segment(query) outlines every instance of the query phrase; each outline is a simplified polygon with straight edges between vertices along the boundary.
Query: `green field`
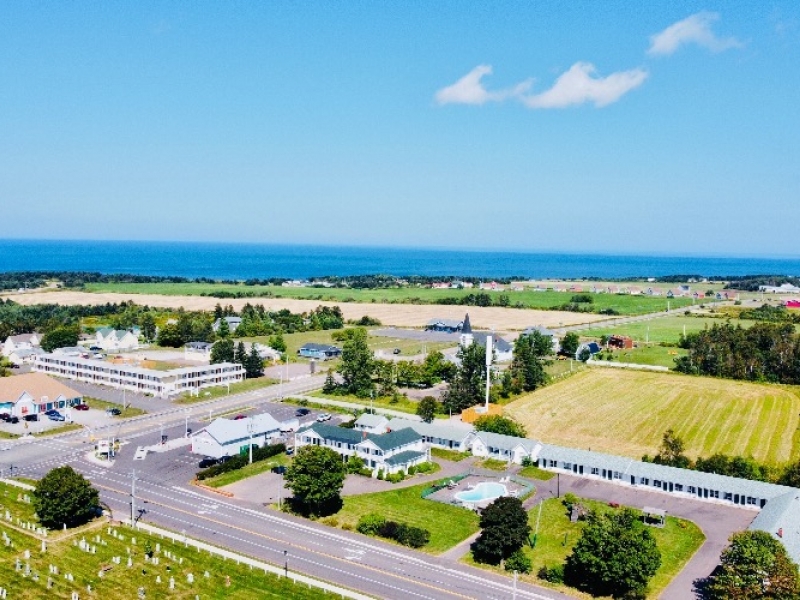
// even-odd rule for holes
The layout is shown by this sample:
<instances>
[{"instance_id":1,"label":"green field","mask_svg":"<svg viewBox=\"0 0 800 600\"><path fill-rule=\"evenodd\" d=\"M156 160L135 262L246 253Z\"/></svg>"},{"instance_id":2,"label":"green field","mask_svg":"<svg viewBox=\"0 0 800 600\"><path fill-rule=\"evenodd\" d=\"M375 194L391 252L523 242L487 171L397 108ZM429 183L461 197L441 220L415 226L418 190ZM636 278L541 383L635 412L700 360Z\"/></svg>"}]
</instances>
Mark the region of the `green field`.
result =
<instances>
[{"instance_id":1,"label":"green field","mask_svg":"<svg viewBox=\"0 0 800 600\"><path fill-rule=\"evenodd\" d=\"M565 506L561 500L551 498L543 502L536 547L525 547L524 551L530 557L533 566L531 574L522 576L523 580L550 587L554 587L571 595L577 593L573 589L563 586L555 586L535 577L542 566L551 567L564 563L578 539L584 526L584 522L571 523ZM705 538L699 528L693 523L668 516L665 528L652 528L651 531L662 554L662 564L651 582L648 598L657 598L702 544ZM589 509L598 510L608 510L607 506L595 501L582 499L581 503ZM537 506L529 512L529 523L534 533L539 517L539 510ZM468 554L464 561L474 565Z\"/></svg>"},{"instance_id":2,"label":"green field","mask_svg":"<svg viewBox=\"0 0 800 600\"><path fill-rule=\"evenodd\" d=\"M800 388L665 373L643 372L615 369L590 368L518 399L505 407L506 412L524 425L530 437L545 442L639 458L645 454L653 455L657 452L664 432L671 427L685 441L687 454L693 458L719 453L750 456L761 462L777 466L800 459Z\"/></svg>"},{"instance_id":3,"label":"green field","mask_svg":"<svg viewBox=\"0 0 800 600\"><path fill-rule=\"evenodd\" d=\"M429 544L421 549L428 552L437 553L444 552L478 531L478 515L466 509L422 498L421 493L431 484L422 484L383 492L344 497L344 507L334 516L340 526L345 524L354 529L360 517L368 513L377 513L389 520L402 522L429 530L431 535Z\"/></svg>"},{"instance_id":4,"label":"green field","mask_svg":"<svg viewBox=\"0 0 800 600\"><path fill-rule=\"evenodd\" d=\"M438 289L414 287L371 289L327 288L294 288L278 286L253 286L225 284L191 283L87 283L84 289L89 292L173 295L211 295L219 293L246 294L256 297L292 298L339 302L431 304L446 298L459 298L481 291L476 289ZM664 297L653 297L641 295L591 294L594 300L592 307L595 312L612 308L621 314L634 315L666 310L668 300ZM504 291L509 297L511 306L539 309L549 309L568 303L575 292L538 291ZM671 309L691 305L693 300L687 298L669 298ZM220 299L223 305L227 299Z\"/></svg>"},{"instance_id":5,"label":"green field","mask_svg":"<svg viewBox=\"0 0 800 600\"><path fill-rule=\"evenodd\" d=\"M123 413L114 418L121 419L147 414L145 410L137 407L129 406L123 409L122 405L92 397L84 396L84 402L93 409L103 410L104 411L109 408L119 408Z\"/></svg>"},{"instance_id":6,"label":"green field","mask_svg":"<svg viewBox=\"0 0 800 600\"><path fill-rule=\"evenodd\" d=\"M314 599L330 597L321 590L294 584L289 580L215 557L204 552L139 532L135 532L136 543L131 539L134 534L129 528L115 527L118 537L110 536L104 519L74 533L49 535L46 553L41 553L41 541L0 519L0 527L11 540L11 547L0 543L0 585L7 589L7 598L17 600L37 600L43 598L70 598L73 591L78 591L81 598L103 598L109 600L127 600L137 597L138 587L144 587L148 598L173 598L177 600L192 600L198 595L203 598L254 600L291 598ZM3 513L8 510L16 517L32 520L31 505L16 501L20 489L0 484L0 503ZM158 566L144 560L144 548L147 541L154 551L160 545ZM85 552L72 543L83 538L96 547L96 554ZM50 564L59 567L59 575L49 575ZM169 590L169 577L175 577L175 590ZM30 565L31 575L23 576L26 563ZM22 571L15 571L16 559L21 561ZM114 556L121 556L121 565L111 561ZM30 550L30 560L23 559L24 550ZM132 567L127 567L128 551L132 559ZM53 587L48 590L48 577L52 577ZM75 581L70 582L64 576L71 573ZM187 577L191 572L195 581L189 584ZM95 541L95 535L100 535L101 543ZM89 584L93 592L86 592ZM175 557L168 559L166 552ZM103 569L103 577L97 574Z\"/></svg>"},{"instance_id":7,"label":"green field","mask_svg":"<svg viewBox=\"0 0 800 600\"><path fill-rule=\"evenodd\" d=\"M671 368L675 366L675 359L679 357L688 354L686 350L672 346L664 346L652 343L648 345L641 344L635 348L627 350L606 350L595 356L594 360L601 362L607 361L621 363L627 363L656 366L660 366Z\"/></svg>"},{"instance_id":8,"label":"green field","mask_svg":"<svg viewBox=\"0 0 800 600\"><path fill-rule=\"evenodd\" d=\"M186 393L182 394L175 399L173 403L180 404L190 404L214 398L257 390L270 386L278 384L279 380L274 379L267 377L258 377L260 378L248 379L230 385L230 391L227 386L218 386L202 389L197 397Z\"/></svg>"},{"instance_id":9,"label":"green field","mask_svg":"<svg viewBox=\"0 0 800 600\"><path fill-rule=\"evenodd\" d=\"M202 481L202 484L210 487L219 488L268 471L274 466L288 466L292 458L284 454L280 454L270 458L247 465L243 468L230 471Z\"/></svg>"},{"instance_id":10,"label":"green field","mask_svg":"<svg viewBox=\"0 0 800 600\"><path fill-rule=\"evenodd\" d=\"M755 322L746 320L688 316L669 316L656 318L651 320L619 325L611 327L600 327L582 330L580 333L581 337L592 338L599 338L604 335L610 335L615 334L628 336L639 342L662 343L668 343L677 344L685 330L686 334L700 331L715 324L721 325L727 322L747 328Z\"/></svg>"}]
</instances>

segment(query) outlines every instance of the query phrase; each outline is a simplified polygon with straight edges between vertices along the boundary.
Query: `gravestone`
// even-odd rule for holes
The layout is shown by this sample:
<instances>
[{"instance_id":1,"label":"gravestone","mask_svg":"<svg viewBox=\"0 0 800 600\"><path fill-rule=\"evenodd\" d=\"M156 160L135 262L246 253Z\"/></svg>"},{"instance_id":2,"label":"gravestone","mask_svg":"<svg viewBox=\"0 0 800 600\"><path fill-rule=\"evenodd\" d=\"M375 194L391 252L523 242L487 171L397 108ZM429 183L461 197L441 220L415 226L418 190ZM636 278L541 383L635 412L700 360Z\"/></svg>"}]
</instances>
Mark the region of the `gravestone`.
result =
<instances>
[{"instance_id":1,"label":"gravestone","mask_svg":"<svg viewBox=\"0 0 800 600\"><path fill-rule=\"evenodd\" d=\"M157 575L156 579L156 583L160 584L161 583L161 579L160 575Z\"/></svg>"},{"instance_id":2,"label":"gravestone","mask_svg":"<svg viewBox=\"0 0 800 600\"><path fill-rule=\"evenodd\" d=\"M175 582L174 577L170 577L169 584L169 588L170 590L174 590L175 588Z\"/></svg>"},{"instance_id":3,"label":"gravestone","mask_svg":"<svg viewBox=\"0 0 800 600\"><path fill-rule=\"evenodd\" d=\"M194 577L193 573L188 573L187 576L187 581L189 584L193 584L194 582ZM208 574L208 572L205 573Z\"/></svg>"}]
</instances>

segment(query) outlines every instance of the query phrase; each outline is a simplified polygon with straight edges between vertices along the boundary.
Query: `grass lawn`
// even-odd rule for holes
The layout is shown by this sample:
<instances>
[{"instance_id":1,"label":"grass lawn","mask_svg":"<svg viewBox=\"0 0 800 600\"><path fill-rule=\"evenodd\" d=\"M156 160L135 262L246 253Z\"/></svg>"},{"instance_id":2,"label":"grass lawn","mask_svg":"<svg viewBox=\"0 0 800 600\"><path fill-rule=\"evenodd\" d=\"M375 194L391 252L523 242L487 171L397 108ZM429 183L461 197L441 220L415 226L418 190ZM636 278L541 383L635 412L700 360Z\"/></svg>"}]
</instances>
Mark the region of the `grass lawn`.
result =
<instances>
[{"instance_id":1,"label":"grass lawn","mask_svg":"<svg viewBox=\"0 0 800 600\"><path fill-rule=\"evenodd\" d=\"M110 292L136 294L183 295L198 295L218 292L245 293L263 297L278 297L340 302L433 304L446 298L460 298L480 291L472 289L454 290L410 287L374 289L320 288L285 288L281 286L254 286L200 283L96 283L86 284L84 290L90 292ZM606 309L612 309L624 315L636 315L666 310L668 298L642 295L590 294L593 299L592 310L596 312ZM521 292L507 291L511 306L538 309L551 309L567 303L574 294L552 291L537 292L526 290ZM693 304L690 298L668 299L672 309Z\"/></svg>"},{"instance_id":2,"label":"grass lawn","mask_svg":"<svg viewBox=\"0 0 800 600\"><path fill-rule=\"evenodd\" d=\"M323 399L340 401L358 404L366 408L374 407L395 410L412 414L416 414L418 402L399 395L396 402L392 403L392 397L377 397L372 400L352 395L336 395L324 394L321 392L311 392L306 395L311 397L315 397Z\"/></svg>"},{"instance_id":3,"label":"grass lawn","mask_svg":"<svg viewBox=\"0 0 800 600\"><path fill-rule=\"evenodd\" d=\"M623 350L605 351L595 356L595 360L602 362L606 362L610 354L611 362L628 363L657 366L661 366L671 368L675 367L675 359L681 356L685 356L687 351L680 348L669 346L663 346L655 344L645 345L642 343L639 347L627 350Z\"/></svg>"},{"instance_id":4,"label":"grass lawn","mask_svg":"<svg viewBox=\"0 0 800 600\"><path fill-rule=\"evenodd\" d=\"M571 523L562 500L554 499L543 501L536 548L526 546L524 551L531 559L533 567L531 574L521 576L523 580L538 584L556 588L574 595L576 591L565 586L555 586L539 579L536 575L542 566L552 567L564 563L578 539L584 526L584 522ZM662 565L651 582L649 598L658 598L659 594L680 571L704 541L704 536L698 527L693 523L668 516L665 528L650 528L662 555ZM529 523L533 532L535 532L539 511L538 506L529 512ZM609 510L604 504L589 500L581 500L582 504L590 509ZM475 564L470 555L466 556L464 562ZM490 567L479 565L483 567L500 570L500 567Z\"/></svg>"},{"instance_id":5,"label":"grass lawn","mask_svg":"<svg viewBox=\"0 0 800 600\"><path fill-rule=\"evenodd\" d=\"M267 377L258 377L260 378L248 379L230 385L230 393L227 386L217 386L201 390L199 396L189 395L185 393L177 397L173 402L177 404L190 404L210 399L247 392L278 384L278 380Z\"/></svg>"},{"instance_id":6,"label":"grass lawn","mask_svg":"<svg viewBox=\"0 0 800 600\"><path fill-rule=\"evenodd\" d=\"M119 404L92 397L84 396L84 401L90 408L104 411L109 408L118 408L123 412L115 418L127 418L147 414L147 412L143 409L131 406L124 408Z\"/></svg>"},{"instance_id":7,"label":"grass lawn","mask_svg":"<svg viewBox=\"0 0 800 600\"><path fill-rule=\"evenodd\" d=\"M196 597L206 598L251 600L292 598L309 600L330 597L321 590L294 584L289 580L228 561L141 532L135 532L136 543L131 539L133 532L127 528L115 528L121 540L109 535L104 520L80 535L98 548L96 554L90 554L74 546L72 536L60 540L54 535L48 541L46 553L40 553L40 541L9 525L3 520L0 526L12 541L11 547L0 543L0 581L7 590L8 598L27 600L46 598L70 598L72 591L79 591L80 595L115 600L135 599L139 586L144 587L148 598L170 598L190 600ZM17 488L1 486L0 504L17 517L25 518L19 510L23 510L10 497L16 498ZM154 551L160 543L159 566L144 562L143 548L148 540ZM25 577L14 569L17 558L31 566L31 576ZM47 589L49 565L58 565L59 575L52 576L53 588ZM32 551L30 560L25 560L22 555L25 549ZM175 590L169 590L170 576L175 578ZM111 559L116 556L121 556L121 565L116 565ZM187 583L188 573L194 574L194 584ZM132 567L127 567L128 549L133 562ZM66 573L73 574L74 582L65 580ZM87 585L92 585L92 594L86 594ZM102 543L95 543L95 535L100 535ZM101 569L107 569L102 578L97 575ZM226 585L226 576L230 576L230 586ZM167 558L166 550L175 558ZM159 575L162 583L155 583ZM32 575L38 574L38 582ZM203 577L207 570L209 577Z\"/></svg>"},{"instance_id":8,"label":"grass lawn","mask_svg":"<svg viewBox=\"0 0 800 600\"><path fill-rule=\"evenodd\" d=\"M15 439L19 437L19 434L7 432L5 431L0 431L0 439Z\"/></svg>"},{"instance_id":9,"label":"grass lawn","mask_svg":"<svg viewBox=\"0 0 800 600\"><path fill-rule=\"evenodd\" d=\"M671 428L686 442L686 454L693 458L720 453L749 456L768 464L779 465L800 459L800 388L675 374L592 368L524 396L504 407L506 412L525 426L529 436L546 442L639 458L645 454L654 454L660 445L664 431Z\"/></svg>"},{"instance_id":10,"label":"grass lawn","mask_svg":"<svg viewBox=\"0 0 800 600\"><path fill-rule=\"evenodd\" d=\"M523 467L519 473L520 477L545 481L549 480L555 477L555 473L545 470L539 468L539 467L533 466Z\"/></svg>"},{"instance_id":11,"label":"grass lawn","mask_svg":"<svg viewBox=\"0 0 800 600\"><path fill-rule=\"evenodd\" d=\"M454 462L459 462L473 455L468 452L461 452L440 448L432 447L430 450L432 456L437 458Z\"/></svg>"},{"instance_id":12,"label":"grass lawn","mask_svg":"<svg viewBox=\"0 0 800 600\"><path fill-rule=\"evenodd\" d=\"M268 471L274 466L282 465L288 466L292 458L284 454L280 454L267 459L255 462L240 469L221 474L212 478L204 480L201 483L208 486L216 488L222 487L236 482Z\"/></svg>"},{"instance_id":13,"label":"grass lawn","mask_svg":"<svg viewBox=\"0 0 800 600\"><path fill-rule=\"evenodd\" d=\"M647 321L624 324L611 327L600 327L583 330L580 334L582 338L599 338L604 335L610 335L615 334L628 336L639 342L662 343L672 343L677 344L685 328L686 334L700 331L715 324L721 325L729 321L723 318L692 316L669 316L656 318ZM732 319L729 322L735 326L740 324L744 329L752 326L756 321Z\"/></svg>"},{"instance_id":14,"label":"grass lawn","mask_svg":"<svg viewBox=\"0 0 800 600\"><path fill-rule=\"evenodd\" d=\"M82 429L83 427L82 425L75 423L66 423L58 427L40 432L31 432L36 438L40 437L53 435L65 433Z\"/></svg>"},{"instance_id":15,"label":"grass lawn","mask_svg":"<svg viewBox=\"0 0 800 600\"><path fill-rule=\"evenodd\" d=\"M344 506L336 515L340 525L347 524L354 529L360 517L368 513L377 513L389 520L402 522L429 530L431 535L430 543L422 549L433 554L444 552L478 531L478 515L466 509L422 498L420 493L431 485L428 483L384 492L343 497Z\"/></svg>"},{"instance_id":16,"label":"grass lawn","mask_svg":"<svg viewBox=\"0 0 800 600\"><path fill-rule=\"evenodd\" d=\"M474 466L479 468L483 468L491 470L499 471L503 471L507 470L509 465L508 462L489 458L488 458L475 462Z\"/></svg>"}]
</instances>

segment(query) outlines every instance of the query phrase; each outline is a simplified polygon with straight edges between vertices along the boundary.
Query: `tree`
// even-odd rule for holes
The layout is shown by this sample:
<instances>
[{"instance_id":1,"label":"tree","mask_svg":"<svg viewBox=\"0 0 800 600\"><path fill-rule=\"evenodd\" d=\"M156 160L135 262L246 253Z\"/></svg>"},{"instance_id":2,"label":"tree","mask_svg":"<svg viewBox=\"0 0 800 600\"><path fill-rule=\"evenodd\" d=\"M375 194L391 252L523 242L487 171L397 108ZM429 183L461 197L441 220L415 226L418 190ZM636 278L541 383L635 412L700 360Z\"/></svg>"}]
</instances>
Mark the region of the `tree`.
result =
<instances>
[{"instance_id":1,"label":"tree","mask_svg":"<svg viewBox=\"0 0 800 600\"><path fill-rule=\"evenodd\" d=\"M454 412L459 412L483 401L485 392L486 372L485 360L486 352L484 348L478 344L473 343L467 346L460 346L457 354L460 364L443 399L446 406Z\"/></svg>"},{"instance_id":2,"label":"tree","mask_svg":"<svg viewBox=\"0 0 800 600\"><path fill-rule=\"evenodd\" d=\"M99 498L98 491L92 487L89 481L71 467L67 465L53 469L44 476L37 484L33 494L33 504L40 521L44 526L53 529L65 526L72 527L84 524L96 516L99 505Z\"/></svg>"},{"instance_id":3,"label":"tree","mask_svg":"<svg viewBox=\"0 0 800 600\"><path fill-rule=\"evenodd\" d=\"M322 392L326 394L330 394L334 393L338 390L338 386L334 378L332 370L328 369L324 384L323 385Z\"/></svg>"},{"instance_id":4,"label":"tree","mask_svg":"<svg viewBox=\"0 0 800 600\"><path fill-rule=\"evenodd\" d=\"M544 385L547 381L547 375L544 369L544 358L552 352L551 339L534 330L532 334L519 336L515 342L513 359L509 370L511 378L511 392L518 393L525 391L532 391Z\"/></svg>"},{"instance_id":5,"label":"tree","mask_svg":"<svg viewBox=\"0 0 800 600\"><path fill-rule=\"evenodd\" d=\"M711 600L746 600L758 598L795 599L800 593L800 588L797 565L790 560L782 543L767 532L756 530L751 530L733 534L730 539L730 545L720 554L721 566L717 574L711 577L705 590L707 598Z\"/></svg>"},{"instance_id":6,"label":"tree","mask_svg":"<svg viewBox=\"0 0 800 600\"><path fill-rule=\"evenodd\" d=\"M11 368L12 364L8 358L4 356L0 356L0 377L7 377L12 375Z\"/></svg>"},{"instance_id":7,"label":"tree","mask_svg":"<svg viewBox=\"0 0 800 600\"><path fill-rule=\"evenodd\" d=\"M245 366L247 357L247 353L243 341L239 341L238 345L236 345L235 349L233 362L235 362Z\"/></svg>"},{"instance_id":8,"label":"tree","mask_svg":"<svg viewBox=\"0 0 800 600\"><path fill-rule=\"evenodd\" d=\"M342 360L339 372L344 380L343 388L347 393L354 394L360 397L367 397L374 389L372 378L374 367L373 355L367 344L367 334L365 329L361 328L351 329L348 339L343 343Z\"/></svg>"},{"instance_id":9,"label":"tree","mask_svg":"<svg viewBox=\"0 0 800 600\"><path fill-rule=\"evenodd\" d=\"M156 338L156 326L155 321L153 317L150 313L145 313L141 320L141 331L144 338L148 343L152 343Z\"/></svg>"},{"instance_id":10,"label":"tree","mask_svg":"<svg viewBox=\"0 0 800 600\"><path fill-rule=\"evenodd\" d=\"M211 364L226 362L234 362L235 355L233 339L227 338L217 341L213 346L211 352Z\"/></svg>"},{"instance_id":11,"label":"tree","mask_svg":"<svg viewBox=\"0 0 800 600\"><path fill-rule=\"evenodd\" d=\"M176 324L168 323L159 329L157 340L158 345L164 347L179 347L183 345L183 342Z\"/></svg>"},{"instance_id":12,"label":"tree","mask_svg":"<svg viewBox=\"0 0 800 600\"><path fill-rule=\"evenodd\" d=\"M268 341L268 345L279 353L283 353L287 351L287 346L285 341L281 332L279 331L274 335L270 337Z\"/></svg>"},{"instance_id":13,"label":"tree","mask_svg":"<svg viewBox=\"0 0 800 600\"><path fill-rule=\"evenodd\" d=\"M489 432L516 437L525 438L527 434L523 426L511 418L498 415L482 415L474 423L475 430Z\"/></svg>"},{"instance_id":14,"label":"tree","mask_svg":"<svg viewBox=\"0 0 800 600\"><path fill-rule=\"evenodd\" d=\"M340 456L333 449L312 445L300 447L285 474L285 487L291 490L294 496L293 502L294 508L303 513L318 516L335 513L341 506L340 492L345 478L345 465Z\"/></svg>"},{"instance_id":15,"label":"tree","mask_svg":"<svg viewBox=\"0 0 800 600\"><path fill-rule=\"evenodd\" d=\"M800 487L800 461L788 465L779 480L780 484L797 488Z\"/></svg>"},{"instance_id":16,"label":"tree","mask_svg":"<svg viewBox=\"0 0 800 600\"><path fill-rule=\"evenodd\" d=\"M224 340L230 337L231 332L230 327L226 319L223 317L220 321L220 323L216 332L217 337L221 340Z\"/></svg>"},{"instance_id":17,"label":"tree","mask_svg":"<svg viewBox=\"0 0 800 600\"><path fill-rule=\"evenodd\" d=\"M215 306L213 316L214 320L221 320L223 317L223 310L219 302Z\"/></svg>"},{"instance_id":18,"label":"tree","mask_svg":"<svg viewBox=\"0 0 800 600\"><path fill-rule=\"evenodd\" d=\"M246 355L244 365L246 372L246 378L256 378L264 375L264 366L263 361L256 348L255 344L252 344L250 354Z\"/></svg>"},{"instance_id":19,"label":"tree","mask_svg":"<svg viewBox=\"0 0 800 600\"><path fill-rule=\"evenodd\" d=\"M577 351L580 344L580 339L577 333L573 332L568 332L562 339L560 344L561 348L560 353L564 355L574 356Z\"/></svg>"},{"instance_id":20,"label":"tree","mask_svg":"<svg viewBox=\"0 0 800 600\"><path fill-rule=\"evenodd\" d=\"M663 434L662 443L658 453L654 458L653 463L682 468L691 468L691 462L689 458L684 455L685 445L682 439L675 434L674 430L670 428Z\"/></svg>"},{"instance_id":21,"label":"tree","mask_svg":"<svg viewBox=\"0 0 800 600\"><path fill-rule=\"evenodd\" d=\"M492 564L498 564L502 560L508 558L520 549L528 540L530 529L528 522L528 516L519 499L510 497L500 497L487 507L482 513L479 524L482 530L479 536L471 546L472 553L476 561Z\"/></svg>"},{"instance_id":22,"label":"tree","mask_svg":"<svg viewBox=\"0 0 800 600\"><path fill-rule=\"evenodd\" d=\"M565 578L568 583L596 596L611 596L616 599L644 595L650 580L661 565L661 554L651 533L631 509L611 512L591 512L587 518L587 523L571 554L567 559L565 567Z\"/></svg>"},{"instance_id":23,"label":"tree","mask_svg":"<svg viewBox=\"0 0 800 600\"><path fill-rule=\"evenodd\" d=\"M439 351L433 351L428 353L422 365L422 369L423 383L428 386L432 386L442 380L450 381L456 370L456 365L451 362L446 360L443 353Z\"/></svg>"},{"instance_id":24,"label":"tree","mask_svg":"<svg viewBox=\"0 0 800 600\"><path fill-rule=\"evenodd\" d=\"M434 420L438 407L438 401L432 396L425 396L419 402L416 409L416 413L425 423L430 423Z\"/></svg>"},{"instance_id":25,"label":"tree","mask_svg":"<svg viewBox=\"0 0 800 600\"><path fill-rule=\"evenodd\" d=\"M53 328L44 334L41 341L41 348L47 352L52 352L55 348L69 347L73 347L77 345L80 331L78 325L66 325Z\"/></svg>"}]
</instances>

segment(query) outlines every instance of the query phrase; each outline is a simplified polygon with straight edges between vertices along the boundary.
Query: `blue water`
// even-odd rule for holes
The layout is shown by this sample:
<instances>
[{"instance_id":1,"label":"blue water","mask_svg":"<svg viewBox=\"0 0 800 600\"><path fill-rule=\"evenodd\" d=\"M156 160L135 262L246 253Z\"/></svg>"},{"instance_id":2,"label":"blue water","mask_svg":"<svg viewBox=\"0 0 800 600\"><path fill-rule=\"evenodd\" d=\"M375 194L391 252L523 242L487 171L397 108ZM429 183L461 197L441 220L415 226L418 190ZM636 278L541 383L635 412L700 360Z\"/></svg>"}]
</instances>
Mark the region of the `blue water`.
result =
<instances>
[{"instance_id":1,"label":"blue water","mask_svg":"<svg viewBox=\"0 0 800 600\"><path fill-rule=\"evenodd\" d=\"M472 251L428 249L168 242L0 240L0 271L82 271L227 279L239 279L283 277L299 279L327 275L389 274L396 275L451 275L485 277L569 278L596 277L614 278L659 276L681 274L712 276L760 274L800 275L800 258L767 258L697 257L529 252Z\"/></svg>"},{"instance_id":2,"label":"blue water","mask_svg":"<svg viewBox=\"0 0 800 600\"><path fill-rule=\"evenodd\" d=\"M460 492L455 494L455 498L463 502L478 502L486 500L491 500L505 495L508 489L502 484L491 482L481 482L472 490Z\"/></svg>"}]
</instances>

